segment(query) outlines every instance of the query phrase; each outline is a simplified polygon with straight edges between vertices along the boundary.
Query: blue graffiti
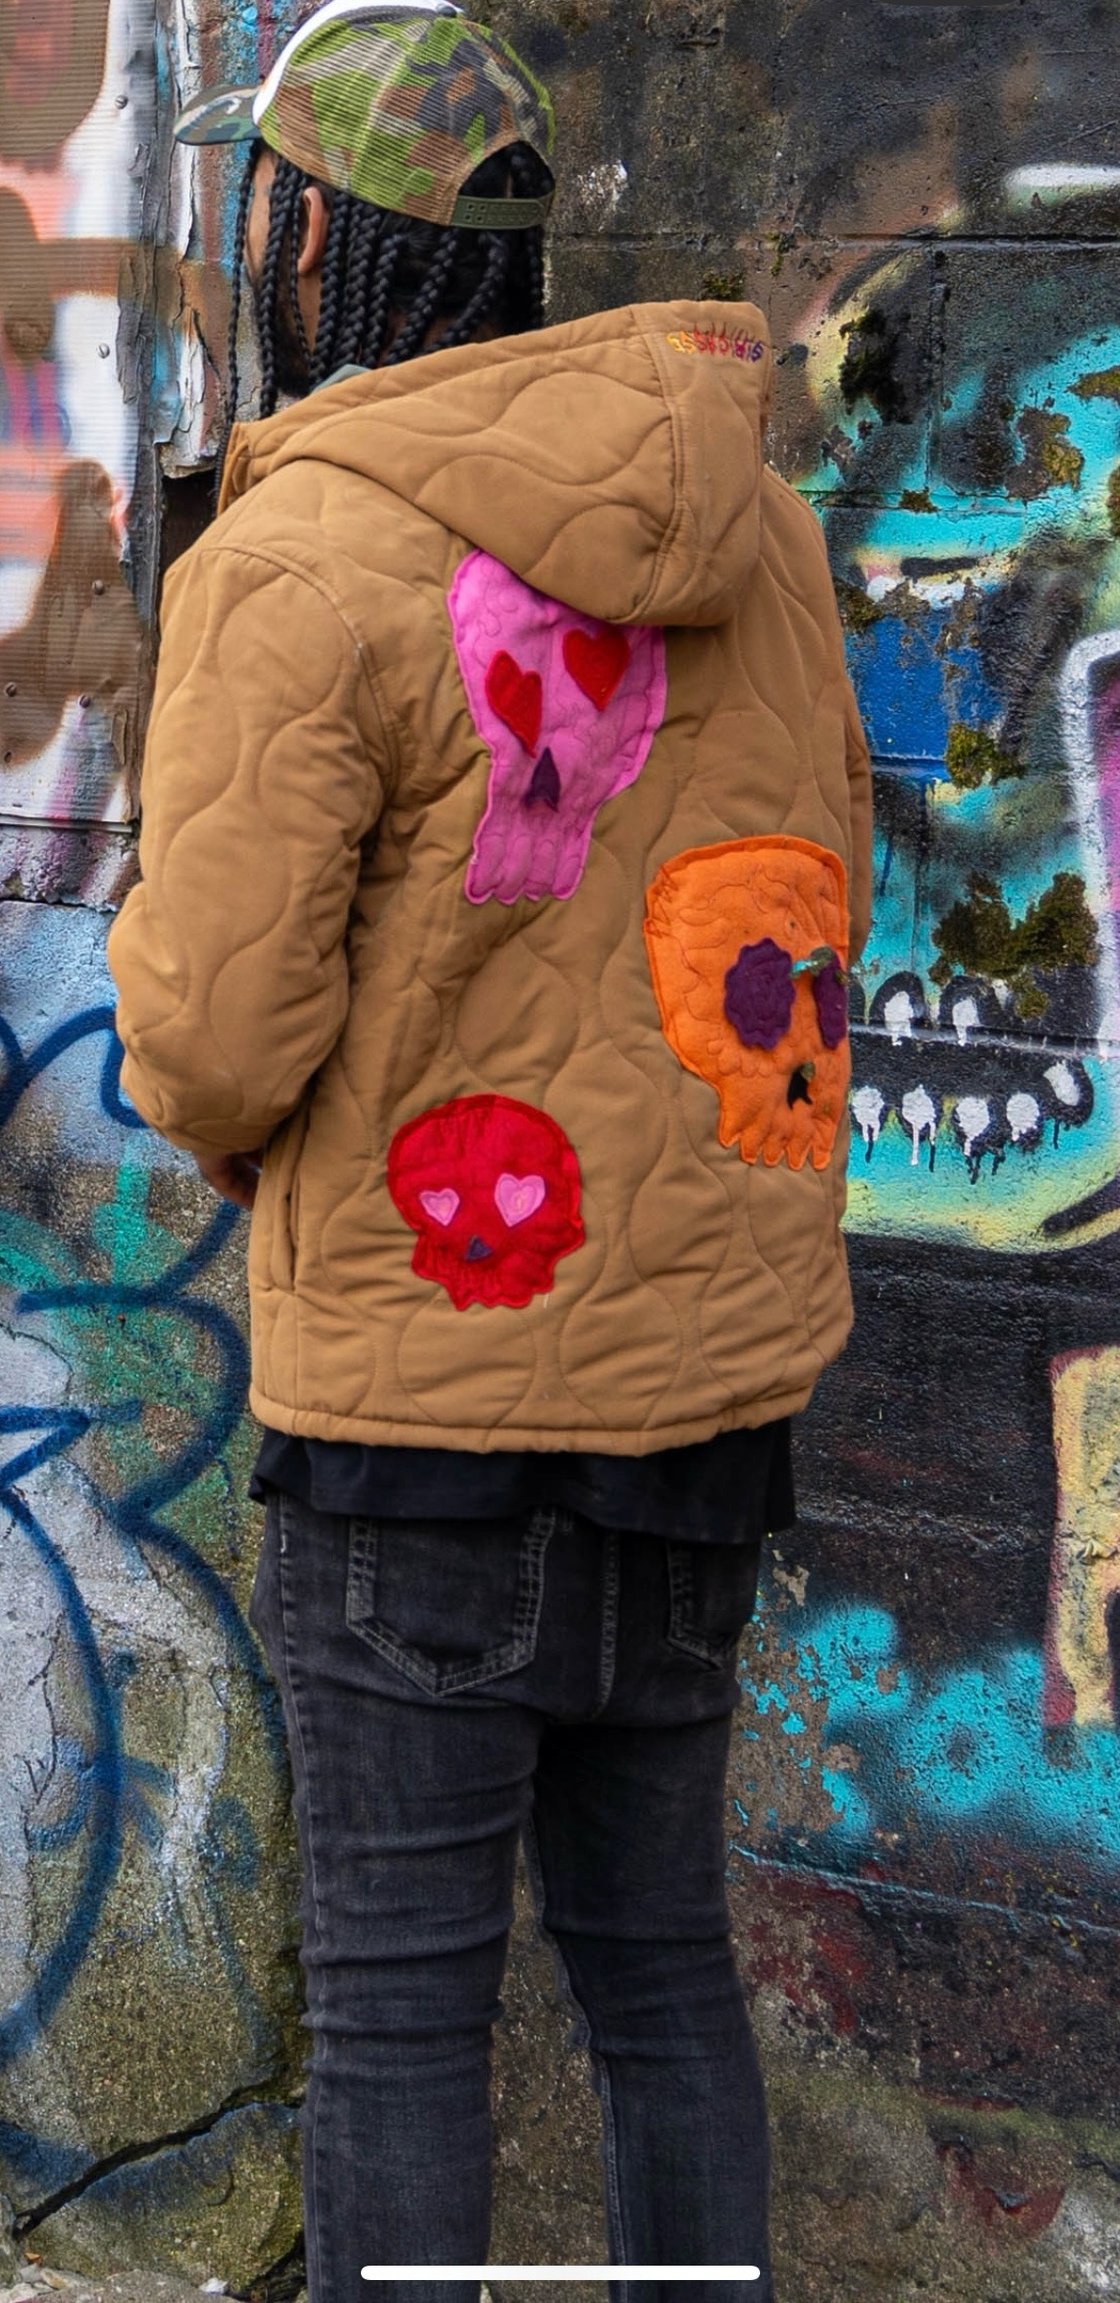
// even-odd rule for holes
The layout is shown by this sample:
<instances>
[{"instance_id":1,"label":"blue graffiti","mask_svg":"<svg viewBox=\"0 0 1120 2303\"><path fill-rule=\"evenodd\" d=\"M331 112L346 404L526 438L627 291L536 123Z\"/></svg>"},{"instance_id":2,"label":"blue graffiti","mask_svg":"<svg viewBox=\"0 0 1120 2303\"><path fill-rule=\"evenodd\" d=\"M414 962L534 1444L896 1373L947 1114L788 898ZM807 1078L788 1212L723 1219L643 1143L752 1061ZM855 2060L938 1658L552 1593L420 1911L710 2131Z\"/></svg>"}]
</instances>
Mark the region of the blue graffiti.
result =
<instances>
[{"instance_id":1,"label":"blue graffiti","mask_svg":"<svg viewBox=\"0 0 1120 2303\"><path fill-rule=\"evenodd\" d=\"M896 615L883 615L864 632L848 636L848 659L872 753L879 767L888 767L896 774L937 781L946 780L945 757L950 726L958 722L979 727L996 718L1000 700L982 672L975 647L951 640L953 619L948 611L931 605L919 618L907 621Z\"/></svg>"},{"instance_id":2,"label":"blue graffiti","mask_svg":"<svg viewBox=\"0 0 1120 2303\"><path fill-rule=\"evenodd\" d=\"M0 1497L14 1525L21 1530L48 1572L58 1598L80 1668L89 1707L95 1750L89 1781L87 1851L84 1875L71 1913L30 1989L0 2017L0 2068L27 2050L42 2027L50 2020L90 1944L122 1851L123 1830L121 1753L116 1708L85 1604L62 1554L15 1489L4 1481L0 1486Z\"/></svg>"},{"instance_id":3,"label":"blue graffiti","mask_svg":"<svg viewBox=\"0 0 1120 2303\"><path fill-rule=\"evenodd\" d=\"M1082 1729L1057 1764L1043 1731L1043 1656L1025 1646L995 1647L935 1677L918 1673L900 1654L897 1624L887 1610L855 1600L835 1603L798 1628L798 1663L783 1684L755 1685L746 1674L745 1768L749 1777L749 1746L760 1737L749 1716L775 1713L792 1739L806 1733L800 1704L826 1702L823 1744L843 1743L859 1757L852 1772L821 1765L821 1779L836 1811L831 1828L814 1836L814 1859L845 1864L880 1849L873 1834L886 1830L905 1838L943 1834L978 1839L993 1828L1027 1846L1074 1847L1082 1860L1105 1871L1120 1859L1120 1742L1111 1726ZM777 1812L751 1813L748 1799L737 1806L756 1836L783 1831ZM807 1747L794 1762L808 1773L814 1760ZM791 1860L800 1858L789 1835Z\"/></svg>"},{"instance_id":4,"label":"blue graffiti","mask_svg":"<svg viewBox=\"0 0 1120 2303\"><path fill-rule=\"evenodd\" d=\"M107 1405L10 1407L0 1410L0 1433L26 1441L0 1465L0 1504L49 1579L78 1664L89 1735L61 1739L55 1769L69 1802L60 1816L29 1833L28 1848L46 1854L81 1843L85 1861L63 1925L26 1992L0 2016L0 2067L27 2053L59 2007L93 1941L131 1827L150 1848L160 1844L160 1806L174 1786L167 1770L123 1750L121 1700L136 1663L126 1652L102 1653L74 1573L20 1489L30 1475L96 1427L135 1424L145 1403L139 1396ZM83 1473L91 1502L130 1558L159 1555L190 1580L223 1635L232 1659L250 1677L273 1761L282 1763L283 1737L278 1705L250 1633L224 1580L163 1515L212 1467L241 1420L247 1384L247 1354L242 1334L228 1312L192 1291L205 1278L238 1227L238 1211L222 1204L194 1243L141 1285L99 1280L23 1287L15 1299L17 1316L71 1311L83 1318L126 1322L152 1312L171 1314L207 1345L219 1364L209 1412L172 1457L117 1493ZM253 1888L260 1863L251 1820L240 1802L226 1798L214 1804L201 1844L204 1893L223 1962L252 2038L263 2047L267 2028L249 1983L224 1904L227 1887ZM53 1030L34 1048L25 1052L7 1021L0 1019L0 1048L6 1069L0 1087L0 1130L12 1119L27 1092L61 1055L86 1039L106 1038L97 1092L103 1117L126 1132L145 1126L120 1089L121 1049L108 1006L92 1008ZM17 2165L39 2164L36 2140L13 2128L8 2138Z\"/></svg>"}]
</instances>

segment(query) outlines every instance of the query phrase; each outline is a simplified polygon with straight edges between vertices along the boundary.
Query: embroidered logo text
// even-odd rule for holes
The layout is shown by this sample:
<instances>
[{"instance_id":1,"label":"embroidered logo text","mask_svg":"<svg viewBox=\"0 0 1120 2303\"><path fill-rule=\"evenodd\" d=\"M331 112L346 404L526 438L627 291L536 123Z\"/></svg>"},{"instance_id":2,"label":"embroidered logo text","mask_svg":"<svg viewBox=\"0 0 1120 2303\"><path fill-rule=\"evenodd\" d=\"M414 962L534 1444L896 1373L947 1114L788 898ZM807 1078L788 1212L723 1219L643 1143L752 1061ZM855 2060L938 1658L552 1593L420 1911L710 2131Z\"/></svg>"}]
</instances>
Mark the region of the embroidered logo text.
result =
<instances>
[{"instance_id":1,"label":"embroidered logo text","mask_svg":"<svg viewBox=\"0 0 1120 2303\"><path fill-rule=\"evenodd\" d=\"M707 354L753 362L760 360L766 348L762 340L743 333L731 335L724 331L680 330L668 334L666 340L671 348L688 355Z\"/></svg>"}]
</instances>

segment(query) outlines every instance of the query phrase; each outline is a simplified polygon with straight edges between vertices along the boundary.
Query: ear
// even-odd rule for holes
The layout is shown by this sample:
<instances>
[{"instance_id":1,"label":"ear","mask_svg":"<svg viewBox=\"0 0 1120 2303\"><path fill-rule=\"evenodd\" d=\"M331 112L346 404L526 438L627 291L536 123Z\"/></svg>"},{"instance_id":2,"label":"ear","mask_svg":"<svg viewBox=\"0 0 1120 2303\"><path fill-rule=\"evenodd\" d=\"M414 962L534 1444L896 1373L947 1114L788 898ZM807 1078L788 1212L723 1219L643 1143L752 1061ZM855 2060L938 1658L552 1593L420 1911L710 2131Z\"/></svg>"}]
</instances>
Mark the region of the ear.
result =
<instances>
[{"instance_id":1,"label":"ear","mask_svg":"<svg viewBox=\"0 0 1120 2303\"><path fill-rule=\"evenodd\" d=\"M300 227L300 242L298 256L298 273L303 276L317 272L321 267L329 228L330 210L319 186L311 185L304 189L301 198Z\"/></svg>"}]
</instances>

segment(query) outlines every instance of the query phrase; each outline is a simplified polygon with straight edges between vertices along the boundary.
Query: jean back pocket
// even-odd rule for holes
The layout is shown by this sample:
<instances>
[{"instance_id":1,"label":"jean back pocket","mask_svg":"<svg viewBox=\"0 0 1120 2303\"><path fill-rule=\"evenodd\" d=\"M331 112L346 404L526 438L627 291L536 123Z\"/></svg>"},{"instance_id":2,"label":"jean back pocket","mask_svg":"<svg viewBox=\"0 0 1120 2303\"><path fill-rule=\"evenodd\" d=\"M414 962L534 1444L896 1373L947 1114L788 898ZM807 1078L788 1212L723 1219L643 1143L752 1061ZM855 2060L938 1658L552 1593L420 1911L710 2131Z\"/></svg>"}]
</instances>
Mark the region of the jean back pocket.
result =
<instances>
[{"instance_id":1,"label":"jean back pocket","mask_svg":"<svg viewBox=\"0 0 1120 2303\"><path fill-rule=\"evenodd\" d=\"M708 1665L723 1667L734 1660L742 1632L753 1613L757 1591L761 1542L725 1543L700 1543L666 1540L666 1556L669 1596L666 1641L668 1646Z\"/></svg>"},{"instance_id":2,"label":"jean back pocket","mask_svg":"<svg viewBox=\"0 0 1120 2303\"><path fill-rule=\"evenodd\" d=\"M544 1586L544 1561L556 1514L540 1510L504 1522L352 1519L350 1526L345 1620L351 1629L408 1679L431 1696L472 1689L523 1668L535 1656Z\"/></svg>"}]
</instances>

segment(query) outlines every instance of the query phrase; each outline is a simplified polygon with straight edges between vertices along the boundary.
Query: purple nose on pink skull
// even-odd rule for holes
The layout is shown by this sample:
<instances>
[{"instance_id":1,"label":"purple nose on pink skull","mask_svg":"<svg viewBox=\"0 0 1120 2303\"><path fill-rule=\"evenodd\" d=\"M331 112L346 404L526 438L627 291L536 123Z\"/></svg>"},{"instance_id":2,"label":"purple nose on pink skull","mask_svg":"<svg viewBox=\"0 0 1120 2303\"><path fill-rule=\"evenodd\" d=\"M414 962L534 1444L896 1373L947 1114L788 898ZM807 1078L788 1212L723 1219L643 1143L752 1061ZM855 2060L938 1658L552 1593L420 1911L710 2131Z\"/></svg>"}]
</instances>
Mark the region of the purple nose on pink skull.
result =
<instances>
[{"instance_id":1,"label":"purple nose on pink skull","mask_svg":"<svg viewBox=\"0 0 1120 2303\"><path fill-rule=\"evenodd\" d=\"M522 805L527 808L541 803L555 813L559 808L562 794L560 777L551 748L546 747L537 761L529 783L522 797Z\"/></svg>"}]
</instances>

